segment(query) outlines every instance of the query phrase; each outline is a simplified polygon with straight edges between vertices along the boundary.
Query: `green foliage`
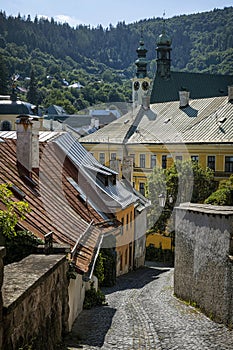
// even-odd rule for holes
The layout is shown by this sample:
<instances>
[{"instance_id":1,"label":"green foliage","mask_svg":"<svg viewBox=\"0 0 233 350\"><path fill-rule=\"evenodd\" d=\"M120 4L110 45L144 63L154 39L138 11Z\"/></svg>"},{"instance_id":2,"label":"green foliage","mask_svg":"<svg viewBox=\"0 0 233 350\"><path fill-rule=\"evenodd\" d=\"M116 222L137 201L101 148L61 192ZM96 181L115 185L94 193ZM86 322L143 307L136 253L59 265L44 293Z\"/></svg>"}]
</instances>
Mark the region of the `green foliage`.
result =
<instances>
[{"instance_id":1,"label":"green foliage","mask_svg":"<svg viewBox=\"0 0 233 350\"><path fill-rule=\"evenodd\" d=\"M29 88L27 94L27 101L37 106L39 103L39 94L37 89L37 85L35 77L34 68L32 67L30 75L30 81Z\"/></svg>"},{"instance_id":2,"label":"green foliage","mask_svg":"<svg viewBox=\"0 0 233 350\"><path fill-rule=\"evenodd\" d=\"M102 282L101 283L102 286L109 287L113 286L116 282L116 252L112 249L103 248L102 250L101 248L101 255L103 264L104 272L104 278Z\"/></svg>"},{"instance_id":3,"label":"green foliage","mask_svg":"<svg viewBox=\"0 0 233 350\"><path fill-rule=\"evenodd\" d=\"M149 198L152 204L148 217L149 221L149 227L155 229L153 230L163 232L167 229L173 230L172 224L168 225L168 220L171 216L174 205L178 205L182 202L190 202L203 203L206 198L215 190L216 186L214 179L214 175L213 171L207 168L203 169L197 162L187 161L174 163L170 168L163 170L165 169L154 168L153 171L148 178L146 189L148 198ZM164 208L159 207L159 195L162 193L166 194L167 199ZM172 203L168 200L171 196L173 200Z\"/></svg>"},{"instance_id":4,"label":"green foliage","mask_svg":"<svg viewBox=\"0 0 233 350\"><path fill-rule=\"evenodd\" d=\"M16 226L19 221L24 219L26 214L30 211L28 203L21 201L13 202L13 195L10 189L11 185L9 184L0 184L0 202L4 205L5 209L0 210L0 245L4 245L6 248L6 255L4 258L4 263L7 264L20 260L32 253L34 253L37 246L43 242L37 238L31 233L27 231L16 231Z\"/></svg>"},{"instance_id":5,"label":"green foliage","mask_svg":"<svg viewBox=\"0 0 233 350\"><path fill-rule=\"evenodd\" d=\"M233 175L231 175L229 179L220 181L218 189L209 196L205 201L206 204L218 205L222 205L222 206L226 205L231 206L233 205Z\"/></svg>"},{"instance_id":6,"label":"green foliage","mask_svg":"<svg viewBox=\"0 0 233 350\"><path fill-rule=\"evenodd\" d=\"M9 264L13 262L16 262L21 260L27 256L35 253L38 245L43 243L41 240L34 236L31 232L25 231L17 231L17 235L13 237L4 237L4 245L6 249L6 255L4 258L4 264Z\"/></svg>"},{"instance_id":7,"label":"green foliage","mask_svg":"<svg viewBox=\"0 0 233 350\"><path fill-rule=\"evenodd\" d=\"M84 303L83 305L84 309L90 309L93 307L100 306L105 304L105 296L102 291L98 289L97 292L95 289L93 283L91 283L91 287L90 289L86 291L85 296Z\"/></svg>"},{"instance_id":8,"label":"green foliage","mask_svg":"<svg viewBox=\"0 0 233 350\"><path fill-rule=\"evenodd\" d=\"M98 278L98 282L100 286L101 286L103 282L105 277L104 274L104 262L103 253L100 252L98 255L98 257L96 261L94 271L94 275Z\"/></svg>"},{"instance_id":9,"label":"green foliage","mask_svg":"<svg viewBox=\"0 0 233 350\"><path fill-rule=\"evenodd\" d=\"M9 238L16 235L16 232L15 227L18 221L24 219L26 213L30 211L28 203L27 203L23 201L14 202L12 199L12 193L10 189L9 190L10 186L9 184L0 184L0 201L5 205L5 209L4 210L0 210L0 233L4 236Z\"/></svg>"},{"instance_id":10,"label":"green foliage","mask_svg":"<svg viewBox=\"0 0 233 350\"><path fill-rule=\"evenodd\" d=\"M7 95L9 93L8 80L8 73L7 66L5 60L5 58L0 53L0 95Z\"/></svg>"}]
</instances>

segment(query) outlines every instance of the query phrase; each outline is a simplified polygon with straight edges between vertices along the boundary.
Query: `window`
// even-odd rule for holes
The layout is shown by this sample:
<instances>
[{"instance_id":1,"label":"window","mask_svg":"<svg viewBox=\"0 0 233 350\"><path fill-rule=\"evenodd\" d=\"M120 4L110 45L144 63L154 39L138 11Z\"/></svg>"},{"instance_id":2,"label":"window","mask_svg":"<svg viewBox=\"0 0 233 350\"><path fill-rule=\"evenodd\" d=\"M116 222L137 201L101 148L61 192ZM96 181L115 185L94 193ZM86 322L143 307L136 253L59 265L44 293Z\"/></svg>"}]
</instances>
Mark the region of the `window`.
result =
<instances>
[{"instance_id":1,"label":"window","mask_svg":"<svg viewBox=\"0 0 233 350\"><path fill-rule=\"evenodd\" d=\"M229 172L233 173L233 156L225 156L225 172Z\"/></svg>"},{"instance_id":2,"label":"window","mask_svg":"<svg viewBox=\"0 0 233 350\"><path fill-rule=\"evenodd\" d=\"M133 166L135 166L135 154L130 154L130 156L133 160Z\"/></svg>"},{"instance_id":3,"label":"window","mask_svg":"<svg viewBox=\"0 0 233 350\"><path fill-rule=\"evenodd\" d=\"M105 162L105 153L99 153L99 162L102 164L106 163Z\"/></svg>"},{"instance_id":4,"label":"window","mask_svg":"<svg viewBox=\"0 0 233 350\"><path fill-rule=\"evenodd\" d=\"M150 168L153 169L156 165L156 155L154 154L152 155L151 156L151 161Z\"/></svg>"},{"instance_id":5,"label":"window","mask_svg":"<svg viewBox=\"0 0 233 350\"><path fill-rule=\"evenodd\" d=\"M143 195L145 195L145 184L143 183L139 183L139 192Z\"/></svg>"},{"instance_id":6,"label":"window","mask_svg":"<svg viewBox=\"0 0 233 350\"><path fill-rule=\"evenodd\" d=\"M123 269L123 262L122 255L120 252L120 258L119 256L120 264L120 271L124 270Z\"/></svg>"},{"instance_id":7,"label":"window","mask_svg":"<svg viewBox=\"0 0 233 350\"><path fill-rule=\"evenodd\" d=\"M215 156L208 156L207 161L207 167L213 170L215 170Z\"/></svg>"},{"instance_id":8,"label":"window","mask_svg":"<svg viewBox=\"0 0 233 350\"><path fill-rule=\"evenodd\" d=\"M122 226L122 234L124 234L124 216L121 220Z\"/></svg>"},{"instance_id":9,"label":"window","mask_svg":"<svg viewBox=\"0 0 233 350\"><path fill-rule=\"evenodd\" d=\"M166 169L167 167L167 156L166 155L162 155L162 169Z\"/></svg>"},{"instance_id":10,"label":"window","mask_svg":"<svg viewBox=\"0 0 233 350\"><path fill-rule=\"evenodd\" d=\"M127 265L128 261L128 250L126 247L125 254L125 265Z\"/></svg>"},{"instance_id":11,"label":"window","mask_svg":"<svg viewBox=\"0 0 233 350\"><path fill-rule=\"evenodd\" d=\"M127 213L126 220L126 228L128 231L129 219L129 215Z\"/></svg>"},{"instance_id":12,"label":"window","mask_svg":"<svg viewBox=\"0 0 233 350\"><path fill-rule=\"evenodd\" d=\"M130 228L132 228L132 219L133 221L132 216L132 212L130 212Z\"/></svg>"},{"instance_id":13,"label":"window","mask_svg":"<svg viewBox=\"0 0 233 350\"><path fill-rule=\"evenodd\" d=\"M145 154L140 154L140 168L145 168Z\"/></svg>"},{"instance_id":14,"label":"window","mask_svg":"<svg viewBox=\"0 0 233 350\"><path fill-rule=\"evenodd\" d=\"M199 157L198 155L191 155L191 161L196 162L198 163Z\"/></svg>"},{"instance_id":15,"label":"window","mask_svg":"<svg viewBox=\"0 0 233 350\"><path fill-rule=\"evenodd\" d=\"M116 160L116 153L111 153L111 160Z\"/></svg>"}]
</instances>

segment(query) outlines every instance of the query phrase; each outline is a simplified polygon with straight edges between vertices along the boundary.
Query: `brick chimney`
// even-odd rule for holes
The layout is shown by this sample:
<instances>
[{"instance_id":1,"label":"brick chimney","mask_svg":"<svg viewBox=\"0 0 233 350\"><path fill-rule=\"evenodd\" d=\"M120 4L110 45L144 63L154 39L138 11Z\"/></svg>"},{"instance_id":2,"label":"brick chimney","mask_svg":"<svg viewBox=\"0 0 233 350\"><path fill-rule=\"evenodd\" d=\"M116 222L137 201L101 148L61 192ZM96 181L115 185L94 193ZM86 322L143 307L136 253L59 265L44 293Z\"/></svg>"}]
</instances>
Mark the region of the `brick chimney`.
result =
<instances>
[{"instance_id":1,"label":"brick chimney","mask_svg":"<svg viewBox=\"0 0 233 350\"><path fill-rule=\"evenodd\" d=\"M184 108L188 106L189 104L189 100L190 92L185 90L181 91L179 91L180 106L178 107L183 108Z\"/></svg>"},{"instance_id":2,"label":"brick chimney","mask_svg":"<svg viewBox=\"0 0 233 350\"><path fill-rule=\"evenodd\" d=\"M30 177L32 176L32 171L39 172L39 132L40 122L38 118L25 115L17 117L16 123L17 127L17 163L21 170L24 174Z\"/></svg>"},{"instance_id":3,"label":"brick chimney","mask_svg":"<svg viewBox=\"0 0 233 350\"><path fill-rule=\"evenodd\" d=\"M228 87L228 101L230 101L228 102L233 101L233 85L229 86Z\"/></svg>"}]
</instances>

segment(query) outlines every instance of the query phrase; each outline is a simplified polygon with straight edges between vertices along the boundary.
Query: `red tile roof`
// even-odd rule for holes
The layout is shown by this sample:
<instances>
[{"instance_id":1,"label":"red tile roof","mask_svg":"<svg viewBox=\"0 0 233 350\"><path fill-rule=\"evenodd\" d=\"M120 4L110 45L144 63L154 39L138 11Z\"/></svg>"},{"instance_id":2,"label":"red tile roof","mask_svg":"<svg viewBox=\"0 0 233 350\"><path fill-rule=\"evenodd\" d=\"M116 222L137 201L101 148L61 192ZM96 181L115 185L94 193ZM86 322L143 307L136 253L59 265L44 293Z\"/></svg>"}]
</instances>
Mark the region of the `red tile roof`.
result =
<instances>
[{"instance_id":1,"label":"red tile roof","mask_svg":"<svg viewBox=\"0 0 233 350\"><path fill-rule=\"evenodd\" d=\"M72 248L78 240L79 242L77 252L77 267L83 272L87 272L91 263L96 250L96 245L99 241L101 233L99 229L90 223L99 223L104 220L97 212L80 198L77 191L66 178L68 177L77 178L77 172L69 159L65 157L63 153L55 143L40 143L40 174L33 173L32 179L36 184L36 186L22 178L19 173L16 163L16 141L6 139L5 142L0 142L0 183L10 183L16 186L26 194L25 199L29 204L31 209L30 213L26 215L26 219L20 222L21 227L32 232L38 237L43 239L48 232L53 231L54 242L69 244ZM44 152L46 146L46 157Z\"/></svg>"}]
</instances>

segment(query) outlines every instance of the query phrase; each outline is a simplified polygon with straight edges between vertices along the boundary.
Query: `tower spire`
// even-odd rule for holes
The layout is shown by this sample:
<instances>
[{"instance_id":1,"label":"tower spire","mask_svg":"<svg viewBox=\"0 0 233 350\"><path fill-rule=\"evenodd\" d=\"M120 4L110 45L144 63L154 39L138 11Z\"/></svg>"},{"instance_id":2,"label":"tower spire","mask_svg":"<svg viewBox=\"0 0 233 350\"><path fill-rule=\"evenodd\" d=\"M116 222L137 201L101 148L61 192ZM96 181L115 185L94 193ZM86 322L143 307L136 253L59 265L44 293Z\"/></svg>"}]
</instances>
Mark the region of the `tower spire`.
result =
<instances>
[{"instance_id":1,"label":"tower spire","mask_svg":"<svg viewBox=\"0 0 233 350\"><path fill-rule=\"evenodd\" d=\"M137 69L136 76L139 78L143 78L147 76L147 62L146 57L147 49L145 49L144 45L143 34L143 30L141 30L141 37L139 42L139 46L137 50L136 51L138 55L138 57L136 61L135 62L136 67L137 65Z\"/></svg>"},{"instance_id":2,"label":"tower spire","mask_svg":"<svg viewBox=\"0 0 233 350\"><path fill-rule=\"evenodd\" d=\"M166 79L170 78L171 55L171 49L172 51L171 44L171 39L166 33L166 26L165 17L165 13L164 11L163 18L163 27L162 32L159 36L158 40L157 41L157 48L156 46L157 56L156 60L157 62L157 70L156 75L162 77Z\"/></svg>"}]
</instances>

